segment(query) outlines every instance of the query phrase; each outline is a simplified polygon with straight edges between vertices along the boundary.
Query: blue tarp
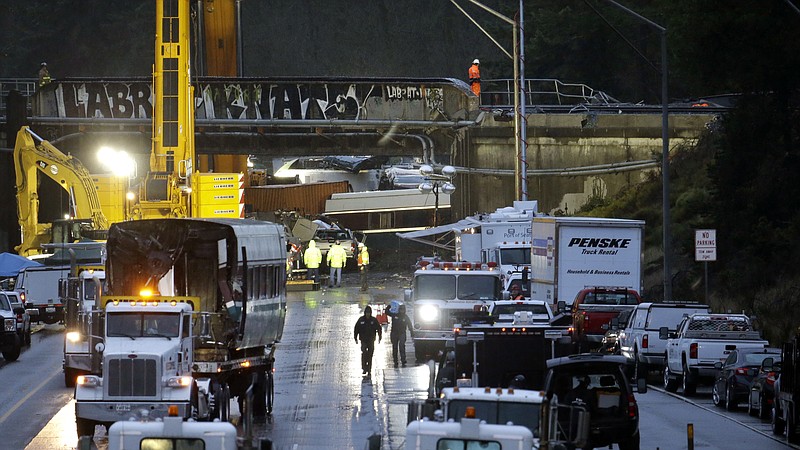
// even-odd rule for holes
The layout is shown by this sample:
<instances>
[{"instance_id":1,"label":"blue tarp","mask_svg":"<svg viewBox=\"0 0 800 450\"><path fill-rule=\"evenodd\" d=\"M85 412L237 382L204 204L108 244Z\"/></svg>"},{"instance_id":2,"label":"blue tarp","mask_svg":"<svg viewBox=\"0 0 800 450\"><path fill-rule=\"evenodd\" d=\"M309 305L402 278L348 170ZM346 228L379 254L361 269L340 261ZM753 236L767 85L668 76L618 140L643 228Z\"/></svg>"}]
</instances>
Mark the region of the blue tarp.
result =
<instances>
[{"instance_id":1,"label":"blue tarp","mask_svg":"<svg viewBox=\"0 0 800 450\"><path fill-rule=\"evenodd\" d=\"M0 254L0 278L14 277L18 275L20 271L28 267L37 266L41 266L42 264L19 255L11 253L5 252Z\"/></svg>"}]
</instances>

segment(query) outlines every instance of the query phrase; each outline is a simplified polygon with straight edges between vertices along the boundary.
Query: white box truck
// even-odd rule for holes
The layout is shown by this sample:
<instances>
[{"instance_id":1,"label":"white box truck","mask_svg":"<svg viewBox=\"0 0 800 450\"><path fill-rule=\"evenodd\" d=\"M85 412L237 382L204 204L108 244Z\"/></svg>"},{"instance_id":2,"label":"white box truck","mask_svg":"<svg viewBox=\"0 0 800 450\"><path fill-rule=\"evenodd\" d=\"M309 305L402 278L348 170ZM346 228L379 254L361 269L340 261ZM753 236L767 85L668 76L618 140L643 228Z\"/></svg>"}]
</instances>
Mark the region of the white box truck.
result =
<instances>
[{"instance_id":1,"label":"white box truck","mask_svg":"<svg viewBox=\"0 0 800 450\"><path fill-rule=\"evenodd\" d=\"M554 305L562 301L569 307L579 291L588 287L625 287L641 293L642 287L643 237L645 221L637 220L585 217L534 217L532 221L531 276L531 299L544 300Z\"/></svg>"},{"instance_id":2,"label":"white box truck","mask_svg":"<svg viewBox=\"0 0 800 450\"><path fill-rule=\"evenodd\" d=\"M59 295L59 280L68 276L70 272L70 266L38 266L36 267L29 267L19 273L15 285L14 290L20 293L20 297L24 302L31 317L31 321L48 324L55 324L64 320L64 305Z\"/></svg>"}]
</instances>

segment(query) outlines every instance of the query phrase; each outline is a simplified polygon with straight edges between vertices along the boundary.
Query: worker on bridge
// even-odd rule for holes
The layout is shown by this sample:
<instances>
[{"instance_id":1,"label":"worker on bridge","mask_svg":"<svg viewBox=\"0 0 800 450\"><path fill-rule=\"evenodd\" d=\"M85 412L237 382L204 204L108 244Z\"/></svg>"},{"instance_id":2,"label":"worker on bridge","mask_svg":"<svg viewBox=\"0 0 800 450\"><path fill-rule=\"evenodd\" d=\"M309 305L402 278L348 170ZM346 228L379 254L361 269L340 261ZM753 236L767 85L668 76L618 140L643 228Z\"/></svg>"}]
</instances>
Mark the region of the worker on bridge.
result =
<instances>
[{"instance_id":1,"label":"worker on bridge","mask_svg":"<svg viewBox=\"0 0 800 450\"><path fill-rule=\"evenodd\" d=\"M308 246L304 253L304 263L308 271L307 275L307 279L311 279L314 283L318 283L319 273L319 269L322 259L322 255L320 250L316 245L316 241L312 240L308 242Z\"/></svg>"},{"instance_id":2,"label":"worker on bridge","mask_svg":"<svg viewBox=\"0 0 800 450\"><path fill-rule=\"evenodd\" d=\"M340 241L336 240L333 245L331 245L327 255L327 263L330 269L329 280L329 287L331 288L335 286L341 287L342 268L345 266L347 258L347 253L341 245Z\"/></svg>"},{"instance_id":3,"label":"worker on bridge","mask_svg":"<svg viewBox=\"0 0 800 450\"><path fill-rule=\"evenodd\" d=\"M52 80L48 70L46 62L41 62L38 74L38 81L39 79L38 85L40 88L50 83Z\"/></svg>"},{"instance_id":4,"label":"worker on bridge","mask_svg":"<svg viewBox=\"0 0 800 450\"><path fill-rule=\"evenodd\" d=\"M472 90L474 94L480 98L481 88L481 82L480 71L479 67L480 63L478 59L474 59L472 65L468 70L469 80L470 85Z\"/></svg>"},{"instance_id":5,"label":"worker on bridge","mask_svg":"<svg viewBox=\"0 0 800 450\"><path fill-rule=\"evenodd\" d=\"M367 248L363 243L359 243L358 248L359 252L357 258L357 264L359 269L361 282L361 291L365 293L368 289L368 282L367 277L368 267L370 263L369 258L369 253Z\"/></svg>"}]
</instances>

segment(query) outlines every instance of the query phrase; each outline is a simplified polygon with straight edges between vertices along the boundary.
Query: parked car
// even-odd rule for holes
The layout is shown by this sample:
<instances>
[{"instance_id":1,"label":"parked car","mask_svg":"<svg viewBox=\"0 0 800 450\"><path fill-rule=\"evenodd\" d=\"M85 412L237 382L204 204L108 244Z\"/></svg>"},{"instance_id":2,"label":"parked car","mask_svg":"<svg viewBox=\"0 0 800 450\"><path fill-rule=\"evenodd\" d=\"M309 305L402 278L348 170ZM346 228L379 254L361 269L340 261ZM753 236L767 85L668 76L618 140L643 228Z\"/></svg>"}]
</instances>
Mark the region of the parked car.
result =
<instances>
[{"instance_id":1,"label":"parked car","mask_svg":"<svg viewBox=\"0 0 800 450\"><path fill-rule=\"evenodd\" d=\"M781 355L769 356L763 360L759 369L750 386L750 393L748 401L748 414L764 419L770 418L770 415L775 397L775 383L780 373L782 364Z\"/></svg>"},{"instance_id":2,"label":"parked car","mask_svg":"<svg viewBox=\"0 0 800 450\"><path fill-rule=\"evenodd\" d=\"M767 358L780 358L782 350L773 348L741 348L730 351L723 364L719 362L714 366L719 370L712 387L712 400L715 405L732 411L736 409L739 403L746 401L749 396L751 384L763 362Z\"/></svg>"},{"instance_id":3,"label":"parked car","mask_svg":"<svg viewBox=\"0 0 800 450\"><path fill-rule=\"evenodd\" d=\"M623 311L615 318L613 318L609 324L602 326L607 330L602 339L599 351L602 353L618 355L620 354L619 336L623 329L625 329L633 313L632 309L631 311Z\"/></svg>"},{"instance_id":4,"label":"parked car","mask_svg":"<svg viewBox=\"0 0 800 450\"><path fill-rule=\"evenodd\" d=\"M551 359L547 361L548 372L545 381L544 390L548 396L556 396L560 403L575 406L581 406L589 412L589 441L585 448L605 447L617 443L620 450L636 450L640 449L639 416L638 406L632 388L623 371L626 361L624 357L616 355L604 355L596 352L592 352ZM646 392L646 386L643 380L638 384L640 393Z\"/></svg>"},{"instance_id":5,"label":"parked car","mask_svg":"<svg viewBox=\"0 0 800 450\"><path fill-rule=\"evenodd\" d=\"M0 295L6 295L11 305L13 311L17 310L17 308L21 308L23 312L16 314L17 332L24 345L31 345L31 318L25 307L25 305L20 298L19 293L15 291L5 291L0 293Z\"/></svg>"},{"instance_id":6,"label":"parked car","mask_svg":"<svg viewBox=\"0 0 800 450\"><path fill-rule=\"evenodd\" d=\"M0 351L6 361L15 361L19 358L23 341L19 336L17 330L17 316L23 312L21 307L12 308L8 296L4 295L0 295L0 320L2 320L2 328L0 328Z\"/></svg>"},{"instance_id":7,"label":"parked car","mask_svg":"<svg viewBox=\"0 0 800 450\"><path fill-rule=\"evenodd\" d=\"M316 241L316 245L320 250L324 259L327 255L328 251L333 243L338 240L347 254L348 259L352 258L356 253L357 246L359 242L353 232L349 229L331 228L318 228L315 232L313 238Z\"/></svg>"}]
</instances>

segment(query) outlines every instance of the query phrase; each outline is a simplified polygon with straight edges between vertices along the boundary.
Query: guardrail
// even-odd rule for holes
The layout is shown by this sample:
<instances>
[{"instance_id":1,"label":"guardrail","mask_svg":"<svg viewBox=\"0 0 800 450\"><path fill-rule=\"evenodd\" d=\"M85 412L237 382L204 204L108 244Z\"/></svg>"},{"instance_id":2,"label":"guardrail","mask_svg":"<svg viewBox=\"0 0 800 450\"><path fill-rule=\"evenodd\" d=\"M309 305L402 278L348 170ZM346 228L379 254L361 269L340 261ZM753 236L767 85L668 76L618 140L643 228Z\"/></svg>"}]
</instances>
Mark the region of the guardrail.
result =
<instances>
[{"instance_id":1,"label":"guardrail","mask_svg":"<svg viewBox=\"0 0 800 450\"><path fill-rule=\"evenodd\" d=\"M10 92L15 90L19 92L24 96L29 98L33 96L35 92L38 80L35 78L0 78L0 117L6 117L7 113L7 98ZM29 100L27 108L30 115L31 109L31 105Z\"/></svg>"}]
</instances>

